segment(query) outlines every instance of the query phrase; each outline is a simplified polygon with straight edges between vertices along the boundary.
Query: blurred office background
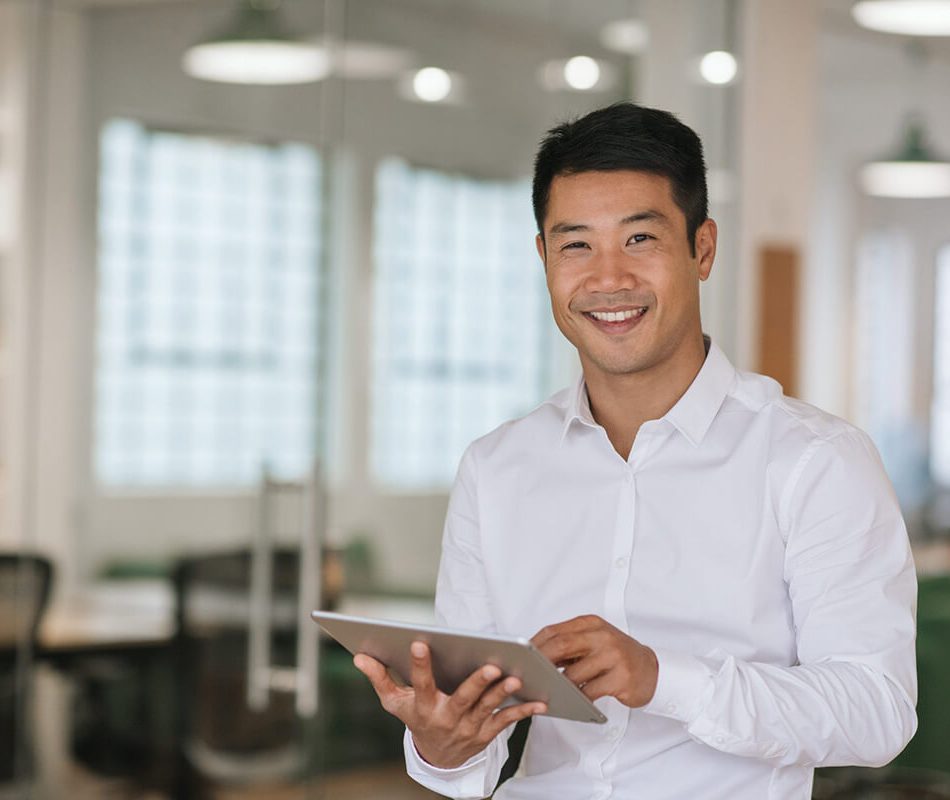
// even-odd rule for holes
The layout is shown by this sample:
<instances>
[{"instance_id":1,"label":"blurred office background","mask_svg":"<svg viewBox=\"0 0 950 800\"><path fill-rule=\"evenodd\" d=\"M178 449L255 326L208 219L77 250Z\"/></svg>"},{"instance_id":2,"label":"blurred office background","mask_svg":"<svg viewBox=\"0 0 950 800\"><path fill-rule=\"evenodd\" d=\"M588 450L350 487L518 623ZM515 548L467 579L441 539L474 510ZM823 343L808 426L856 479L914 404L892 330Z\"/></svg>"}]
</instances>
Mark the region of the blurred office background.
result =
<instances>
[{"instance_id":1,"label":"blurred office background","mask_svg":"<svg viewBox=\"0 0 950 800\"><path fill-rule=\"evenodd\" d=\"M425 798L401 775L399 726L385 716L344 652L318 639L304 612L315 605L402 619L429 620L443 517L456 463L468 441L532 407L576 376L577 361L550 321L530 205L530 177L535 144L552 124L610 102L629 99L673 110L704 137L721 252L702 297L705 328L739 367L769 372L793 393L869 430L900 494L921 574L921 733L892 771L822 774L815 797L859 797L865 782L901 782L900 797L950 797L950 687L950 210L950 11L895 34L862 26L846 0L0 0L0 725L0 797ZM879 185L910 158L911 183ZM269 53L240 49L240 38L273 40Z\"/></svg>"}]
</instances>

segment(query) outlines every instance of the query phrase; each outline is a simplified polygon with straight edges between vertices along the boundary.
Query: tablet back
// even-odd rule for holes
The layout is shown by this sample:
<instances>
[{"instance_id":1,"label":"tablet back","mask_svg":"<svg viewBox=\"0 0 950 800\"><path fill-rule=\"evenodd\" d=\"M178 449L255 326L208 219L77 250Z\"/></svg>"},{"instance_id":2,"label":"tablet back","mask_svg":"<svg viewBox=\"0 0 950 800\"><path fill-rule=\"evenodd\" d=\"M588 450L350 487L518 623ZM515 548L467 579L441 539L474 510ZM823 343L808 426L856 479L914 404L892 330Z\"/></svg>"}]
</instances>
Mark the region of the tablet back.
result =
<instances>
[{"instance_id":1,"label":"tablet back","mask_svg":"<svg viewBox=\"0 0 950 800\"><path fill-rule=\"evenodd\" d=\"M408 684L411 670L410 646L413 641L424 641L430 648L434 675L438 689L450 695L471 673L487 663L499 666L503 674L518 677L523 685L511 702L543 701L548 705L547 715L577 721L604 723L606 718L587 697L526 639L496 635L473 634L435 627L343 615L330 612L313 611L312 617L323 629L352 653L364 653L386 665L396 678Z\"/></svg>"}]
</instances>

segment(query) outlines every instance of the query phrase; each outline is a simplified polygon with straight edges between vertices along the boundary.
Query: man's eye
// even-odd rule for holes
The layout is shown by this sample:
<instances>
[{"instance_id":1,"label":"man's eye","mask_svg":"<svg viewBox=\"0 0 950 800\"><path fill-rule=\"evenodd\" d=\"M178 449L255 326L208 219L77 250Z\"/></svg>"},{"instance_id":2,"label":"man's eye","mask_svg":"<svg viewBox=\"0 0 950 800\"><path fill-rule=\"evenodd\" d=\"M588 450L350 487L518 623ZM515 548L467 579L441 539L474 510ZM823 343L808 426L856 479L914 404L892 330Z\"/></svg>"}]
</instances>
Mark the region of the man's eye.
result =
<instances>
[{"instance_id":1,"label":"man's eye","mask_svg":"<svg viewBox=\"0 0 950 800\"><path fill-rule=\"evenodd\" d=\"M630 237L629 243L641 243L649 240L655 238L650 235L644 233L635 234Z\"/></svg>"},{"instance_id":2,"label":"man's eye","mask_svg":"<svg viewBox=\"0 0 950 800\"><path fill-rule=\"evenodd\" d=\"M587 247L587 242L576 241L574 242L570 242L566 244L562 247L562 250L575 249L581 249Z\"/></svg>"}]
</instances>

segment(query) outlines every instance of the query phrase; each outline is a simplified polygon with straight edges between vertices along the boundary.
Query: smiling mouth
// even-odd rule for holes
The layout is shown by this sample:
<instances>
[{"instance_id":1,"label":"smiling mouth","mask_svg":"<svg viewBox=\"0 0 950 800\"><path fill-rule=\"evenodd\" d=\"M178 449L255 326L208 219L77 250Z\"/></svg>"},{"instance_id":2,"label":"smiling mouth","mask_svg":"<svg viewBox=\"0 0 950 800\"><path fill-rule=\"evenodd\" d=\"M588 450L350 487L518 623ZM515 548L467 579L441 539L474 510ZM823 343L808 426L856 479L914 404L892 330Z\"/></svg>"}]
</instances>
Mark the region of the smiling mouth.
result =
<instances>
[{"instance_id":1,"label":"smiling mouth","mask_svg":"<svg viewBox=\"0 0 950 800\"><path fill-rule=\"evenodd\" d=\"M599 321L612 323L623 322L641 317L646 313L648 307L640 307L619 311L596 311L582 312L587 316Z\"/></svg>"}]
</instances>

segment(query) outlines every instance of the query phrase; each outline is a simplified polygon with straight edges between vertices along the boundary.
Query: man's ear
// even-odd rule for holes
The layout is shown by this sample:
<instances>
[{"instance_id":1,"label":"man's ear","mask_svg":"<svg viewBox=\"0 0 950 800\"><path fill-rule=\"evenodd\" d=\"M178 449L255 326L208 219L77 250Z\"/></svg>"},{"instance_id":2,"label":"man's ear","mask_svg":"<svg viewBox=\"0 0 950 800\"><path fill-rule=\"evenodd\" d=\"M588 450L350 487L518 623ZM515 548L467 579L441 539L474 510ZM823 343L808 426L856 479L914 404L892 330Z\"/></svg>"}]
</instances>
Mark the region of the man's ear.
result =
<instances>
[{"instance_id":1,"label":"man's ear","mask_svg":"<svg viewBox=\"0 0 950 800\"><path fill-rule=\"evenodd\" d=\"M700 280L705 281L710 275L716 254L718 231L715 221L708 217L697 229L695 237L695 251L697 263L697 273Z\"/></svg>"},{"instance_id":2,"label":"man's ear","mask_svg":"<svg viewBox=\"0 0 950 800\"><path fill-rule=\"evenodd\" d=\"M542 234L538 233L536 236L536 248L546 272L546 244Z\"/></svg>"}]
</instances>

